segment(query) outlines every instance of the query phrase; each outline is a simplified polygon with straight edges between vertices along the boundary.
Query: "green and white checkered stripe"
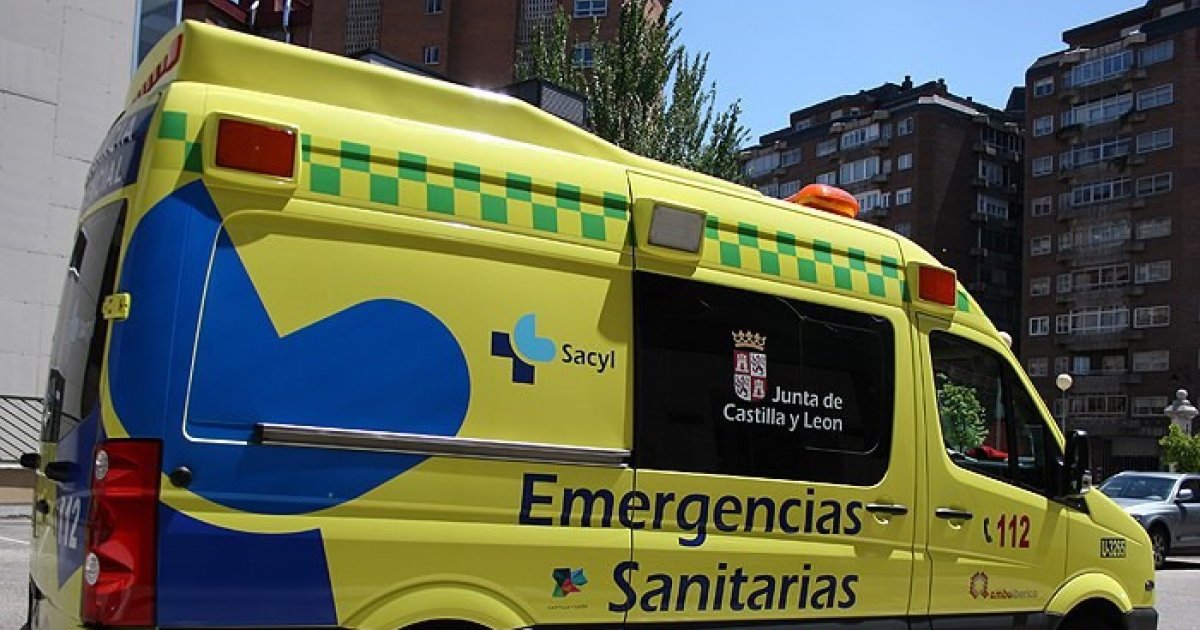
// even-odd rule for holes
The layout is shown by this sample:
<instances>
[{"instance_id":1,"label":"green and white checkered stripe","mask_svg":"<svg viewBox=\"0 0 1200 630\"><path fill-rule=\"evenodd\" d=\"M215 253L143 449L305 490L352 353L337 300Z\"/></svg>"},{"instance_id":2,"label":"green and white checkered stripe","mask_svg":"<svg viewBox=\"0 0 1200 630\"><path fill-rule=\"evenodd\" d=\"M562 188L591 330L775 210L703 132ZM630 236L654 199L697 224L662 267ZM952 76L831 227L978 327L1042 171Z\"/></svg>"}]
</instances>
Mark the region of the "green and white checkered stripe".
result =
<instances>
[{"instance_id":1,"label":"green and white checkered stripe","mask_svg":"<svg viewBox=\"0 0 1200 630\"><path fill-rule=\"evenodd\" d=\"M903 268L897 258L886 255L873 255L859 248L836 246L827 240L815 239L809 243L788 232L780 230L764 230L753 224L741 222L734 224L722 223L718 217L710 214L707 218L703 258L707 262L801 285L813 285L866 295L885 301L908 301L910 296ZM958 290L956 309L962 312L970 312L970 300L964 291Z\"/></svg>"},{"instance_id":2,"label":"green and white checkered stripe","mask_svg":"<svg viewBox=\"0 0 1200 630\"><path fill-rule=\"evenodd\" d=\"M539 180L519 172L484 169L479 166L391 148L380 148L361 143L303 134L302 139L303 186L317 195L349 198L387 207L403 207L471 222L506 226L616 248L625 246L630 204L625 193L589 190L570 182Z\"/></svg>"},{"instance_id":3,"label":"green and white checkered stripe","mask_svg":"<svg viewBox=\"0 0 1200 630\"><path fill-rule=\"evenodd\" d=\"M198 174L203 171L202 146L199 140L201 117L190 116L185 112L164 110L160 117L157 133L152 133L151 137L159 141L153 153L154 166L161 168L177 168L185 172Z\"/></svg>"}]
</instances>

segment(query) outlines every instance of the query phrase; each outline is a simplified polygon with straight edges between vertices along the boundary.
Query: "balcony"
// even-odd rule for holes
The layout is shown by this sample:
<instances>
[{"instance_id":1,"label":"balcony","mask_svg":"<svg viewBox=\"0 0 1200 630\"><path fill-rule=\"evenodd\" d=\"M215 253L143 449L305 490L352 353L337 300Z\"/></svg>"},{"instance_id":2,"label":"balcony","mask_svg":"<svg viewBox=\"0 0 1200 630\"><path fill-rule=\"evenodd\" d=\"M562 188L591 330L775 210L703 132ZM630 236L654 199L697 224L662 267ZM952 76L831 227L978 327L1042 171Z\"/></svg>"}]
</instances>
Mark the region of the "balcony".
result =
<instances>
[{"instance_id":1,"label":"balcony","mask_svg":"<svg viewBox=\"0 0 1200 630\"><path fill-rule=\"evenodd\" d=\"M858 218L866 220L880 220L885 219L889 216L890 212L888 207L881 206L877 206L868 209L862 210L858 213Z\"/></svg>"},{"instance_id":2,"label":"balcony","mask_svg":"<svg viewBox=\"0 0 1200 630\"><path fill-rule=\"evenodd\" d=\"M1142 379L1142 375L1125 371L1118 371L1109 373L1097 372L1080 375L1073 375L1074 383L1070 391L1074 394L1095 393L1115 393L1127 386L1140 383Z\"/></svg>"},{"instance_id":3,"label":"balcony","mask_svg":"<svg viewBox=\"0 0 1200 630\"><path fill-rule=\"evenodd\" d=\"M1086 265L1103 264L1107 262L1113 262L1123 259L1126 253L1125 247L1126 241L1117 241L1117 242L1100 245L1074 247L1064 250L1060 249L1056 256L1057 261L1079 265Z\"/></svg>"},{"instance_id":4,"label":"balcony","mask_svg":"<svg viewBox=\"0 0 1200 630\"><path fill-rule=\"evenodd\" d=\"M1131 341L1140 340L1144 336L1141 330L1125 329L1108 332L1096 332L1084 334L1077 333L1057 335L1055 341L1059 345L1070 351L1084 351L1128 348Z\"/></svg>"},{"instance_id":5,"label":"balcony","mask_svg":"<svg viewBox=\"0 0 1200 630\"><path fill-rule=\"evenodd\" d=\"M1060 207L1056 213L1056 217L1060 222L1074 219L1093 219L1103 217L1109 217L1118 213L1145 206L1145 199L1127 196L1121 198L1108 200L1103 202L1080 206L1065 205Z\"/></svg>"},{"instance_id":6,"label":"balcony","mask_svg":"<svg viewBox=\"0 0 1200 630\"><path fill-rule=\"evenodd\" d=\"M1124 302L1129 298L1144 295L1145 289L1144 285L1125 284L1125 285L1088 290L1080 290L1070 293L1061 293L1056 296L1056 302L1060 304L1070 304L1076 307L1107 306Z\"/></svg>"},{"instance_id":7,"label":"balcony","mask_svg":"<svg viewBox=\"0 0 1200 630\"><path fill-rule=\"evenodd\" d=\"M870 178L870 183L875 184L886 184L888 181L888 174L884 173L880 173L875 175Z\"/></svg>"}]
</instances>

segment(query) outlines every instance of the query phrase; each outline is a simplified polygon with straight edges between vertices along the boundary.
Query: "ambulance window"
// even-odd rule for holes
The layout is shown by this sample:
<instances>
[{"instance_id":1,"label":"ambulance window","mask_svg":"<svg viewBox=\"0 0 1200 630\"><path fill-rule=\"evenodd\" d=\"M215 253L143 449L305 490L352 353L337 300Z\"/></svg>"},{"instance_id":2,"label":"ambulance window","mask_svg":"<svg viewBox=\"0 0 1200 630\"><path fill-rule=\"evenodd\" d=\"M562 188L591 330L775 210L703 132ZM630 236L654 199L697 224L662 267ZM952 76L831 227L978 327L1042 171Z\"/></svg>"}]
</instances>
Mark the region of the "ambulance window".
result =
<instances>
[{"instance_id":1,"label":"ambulance window","mask_svg":"<svg viewBox=\"0 0 1200 630\"><path fill-rule=\"evenodd\" d=\"M893 328L884 318L784 298L656 275L635 274L636 359L634 464L640 468L861 485L876 484L886 472L892 435L895 358Z\"/></svg>"},{"instance_id":2,"label":"ambulance window","mask_svg":"<svg viewBox=\"0 0 1200 630\"><path fill-rule=\"evenodd\" d=\"M1057 448L1041 414L1012 368L996 353L979 345L935 330L929 340L942 441L948 457L958 466L1040 492L1050 490L1048 458Z\"/></svg>"}]
</instances>

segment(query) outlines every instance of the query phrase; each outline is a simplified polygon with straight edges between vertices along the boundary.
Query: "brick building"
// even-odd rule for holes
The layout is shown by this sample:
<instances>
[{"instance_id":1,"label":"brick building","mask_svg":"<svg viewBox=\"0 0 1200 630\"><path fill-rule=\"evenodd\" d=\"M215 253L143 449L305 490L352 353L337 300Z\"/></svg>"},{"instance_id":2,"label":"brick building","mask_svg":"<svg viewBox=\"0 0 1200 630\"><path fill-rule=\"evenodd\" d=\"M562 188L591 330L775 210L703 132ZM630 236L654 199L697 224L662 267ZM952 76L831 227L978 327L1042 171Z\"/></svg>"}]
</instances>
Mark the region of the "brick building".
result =
<instances>
[{"instance_id":1,"label":"brick building","mask_svg":"<svg viewBox=\"0 0 1200 630\"><path fill-rule=\"evenodd\" d=\"M464 84L495 89L513 82L518 50L527 45L534 30L561 8L571 20L570 27L572 41L578 41L572 54L579 64L591 63L590 36L595 25L601 39L611 38L618 29L621 0L489 0L485 3L458 0L321 0L315 4L311 47L343 55L354 55L366 50L377 50L405 62L421 65ZM647 10L654 16L660 15L668 4L666 0L649 0Z\"/></svg>"},{"instance_id":2,"label":"brick building","mask_svg":"<svg viewBox=\"0 0 1200 630\"><path fill-rule=\"evenodd\" d=\"M1018 88L1004 111L950 93L942 80L915 85L908 76L901 84L889 83L851 95L840 96L793 112L787 127L762 136L758 145L743 152L743 172L749 183L767 195L785 198L811 182L828 183L847 189L859 199L862 218L912 238L958 272L960 279L1001 330L1014 331L1018 325L1021 186L1023 98Z\"/></svg>"},{"instance_id":3,"label":"brick building","mask_svg":"<svg viewBox=\"0 0 1200 630\"><path fill-rule=\"evenodd\" d=\"M1126 469L1158 469L1158 440L1168 426L1163 410L1179 387L1199 394L1200 296L1194 288L1200 283L1200 224L1196 220L1200 205L1200 94L1200 2L1150 1L1144 6L1063 32L1066 49L1040 58L1026 71L1028 164L1024 237L1026 252L1022 357L1034 382L1068 426L1086 429L1093 438L1092 459L1104 476ZM1075 382L1064 397L1054 384L1057 374L1072 374Z\"/></svg>"}]
</instances>

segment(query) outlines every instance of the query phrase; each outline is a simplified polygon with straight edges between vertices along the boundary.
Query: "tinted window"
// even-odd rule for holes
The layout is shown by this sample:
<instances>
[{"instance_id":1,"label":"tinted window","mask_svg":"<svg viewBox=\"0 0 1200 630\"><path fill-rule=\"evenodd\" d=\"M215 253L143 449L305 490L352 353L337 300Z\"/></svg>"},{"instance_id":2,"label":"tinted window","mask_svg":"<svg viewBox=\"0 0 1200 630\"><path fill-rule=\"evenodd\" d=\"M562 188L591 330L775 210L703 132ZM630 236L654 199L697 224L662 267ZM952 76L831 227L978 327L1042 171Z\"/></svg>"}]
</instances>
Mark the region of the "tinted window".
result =
<instances>
[{"instance_id":1,"label":"tinted window","mask_svg":"<svg viewBox=\"0 0 1200 630\"><path fill-rule=\"evenodd\" d=\"M112 293L116 274L125 214L122 201L105 207L92 214L82 225L71 257L59 312L51 372L48 381L45 409L46 417L42 435L44 441L56 442L71 430L98 405L101 369L108 325L101 313L103 298Z\"/></svg>"},{"instance_id":2,"label":"tinted window","mask_svg":"<svg viewBox=\"0 0 1200 630\"><path fill-rule=\"evenodd\" d=\"M1057 458L1058 447L1037 407L1009 364L994 352L979 345L935 330L929 339L941 435L948 457L959 466L1043 493L1052 488L1050 462Z\"/></svg>"},{"instance_id":3,"label":"tinted window","mask_svg":"<svg viewBox=\"0 0 1200 630\"><path fill-rule=\"evenodd\" d=\"M883 318L773 296L649 274L635 274L636 355L635 466L655 469L867 485L880 481L887 469L893 420L894 342L892 325Z\"/></svg>"}]
</instances>

